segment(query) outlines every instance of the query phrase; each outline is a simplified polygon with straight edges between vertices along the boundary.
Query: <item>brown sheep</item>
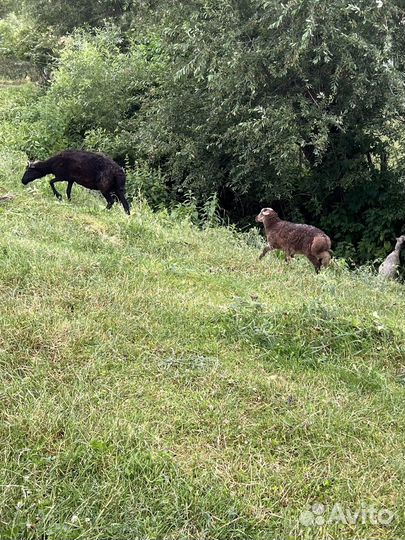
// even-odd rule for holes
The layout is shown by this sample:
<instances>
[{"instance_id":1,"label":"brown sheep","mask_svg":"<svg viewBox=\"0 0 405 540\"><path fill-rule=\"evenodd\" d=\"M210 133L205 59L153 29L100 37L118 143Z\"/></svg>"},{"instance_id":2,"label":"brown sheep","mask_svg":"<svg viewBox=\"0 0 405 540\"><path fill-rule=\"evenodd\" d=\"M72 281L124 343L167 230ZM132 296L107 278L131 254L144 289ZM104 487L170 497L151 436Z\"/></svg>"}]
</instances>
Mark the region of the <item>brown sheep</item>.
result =
<instances>
[{"instance_id":1,"label":"brown sheep","mask_svg":"<svg viewBox=\"0 0 405 540\"><path fill-rule=\"evenodd\" d=\"M259 259L263 258L271 249L280 249L284 251L287 263L296 254L302 254L306 256L314 266L317 274L321 267L325 267L329 264L331 257L331 240L323 231L313 226L302 224L297 224L281 220L276 212L271 208L263 208L257 216L255 221L263 223L267 240L267 244L260 255Z\"/></svg>"}]
</instances>

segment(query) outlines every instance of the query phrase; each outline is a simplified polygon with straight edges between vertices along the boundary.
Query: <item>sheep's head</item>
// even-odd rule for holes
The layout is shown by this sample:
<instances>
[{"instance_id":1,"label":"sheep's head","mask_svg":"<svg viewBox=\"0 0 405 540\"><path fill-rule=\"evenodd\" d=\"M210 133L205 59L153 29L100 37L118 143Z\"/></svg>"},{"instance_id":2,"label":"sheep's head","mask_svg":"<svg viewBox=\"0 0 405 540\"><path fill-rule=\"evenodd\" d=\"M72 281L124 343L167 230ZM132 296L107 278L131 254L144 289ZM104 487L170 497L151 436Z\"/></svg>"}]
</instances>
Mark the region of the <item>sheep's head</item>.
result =
<instances>
[{"instance_id":1,"label":"sheep's head","mask_svg":"<svg viewBox=\"0 0 405 540\"><path fill-rule=\"evenodd\" d=\"M260 212L255 218L256 222L263 222L264 220L268 220L272 218L278 219L278 214L271 208L263 208Z\"/></svg>"},{"instance_id":2,"label":"sheep's head","mask_svg":"<svg viewBox=\"0 0 405 540\"><path fill-rule=\"evenodd\" d=\"M405 243L405 235L401 235L400 237L396 238L396 244L395 249L402 249Z\"/></svg>"},{"instance_id":3,"label":"sheep's head","mask_svg":"<svg viewBox=\"0 0 405 540\"><path fill-rule=\"evenodd\" d=\"M38 162L36 161L33 162L29 161L21 181L25 185L34 180L43 176L43 172L37 167Z\"/></svg>"}]
</instances>

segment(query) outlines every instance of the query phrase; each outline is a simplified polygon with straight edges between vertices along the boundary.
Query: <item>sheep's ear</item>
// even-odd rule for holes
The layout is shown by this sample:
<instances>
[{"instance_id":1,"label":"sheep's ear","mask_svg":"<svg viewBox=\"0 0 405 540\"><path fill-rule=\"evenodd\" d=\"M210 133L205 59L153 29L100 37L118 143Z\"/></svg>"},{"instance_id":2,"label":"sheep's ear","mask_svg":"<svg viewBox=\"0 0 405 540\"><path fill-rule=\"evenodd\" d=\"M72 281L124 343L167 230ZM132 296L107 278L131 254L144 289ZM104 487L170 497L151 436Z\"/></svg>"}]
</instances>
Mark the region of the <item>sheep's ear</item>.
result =
<instances>
[{"instance_id":1,"label":"sheep's ear","mask_svg":"<svg viewBox=\"0 0 405 540\"><path fill-rule=\"evenodd\" d=\"M263 209L261 213L264 215L269 215L272 211L272 209L268 209L270 208L266 209Z\"/></svg>"}]
</instances>

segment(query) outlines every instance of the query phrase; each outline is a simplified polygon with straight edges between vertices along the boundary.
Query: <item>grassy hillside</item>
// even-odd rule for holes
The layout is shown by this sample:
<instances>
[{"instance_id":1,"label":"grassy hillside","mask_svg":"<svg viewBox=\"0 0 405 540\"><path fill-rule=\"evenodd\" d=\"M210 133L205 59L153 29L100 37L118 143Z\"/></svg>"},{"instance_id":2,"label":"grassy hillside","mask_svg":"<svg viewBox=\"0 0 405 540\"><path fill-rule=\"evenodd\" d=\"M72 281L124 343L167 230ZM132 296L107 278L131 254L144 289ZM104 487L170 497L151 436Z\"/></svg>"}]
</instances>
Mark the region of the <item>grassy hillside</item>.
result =
<instances>
[{"instance_id":1,"label":"grassy hillside","mask_svg":"<svg viewBox=\"0 0 405 540\"><path fill-rule=\"evenodd\" d=\"M20 183L26 156L14 150L30 134L31 124L20 119L19 109L27 106L36 90L32 85L7 85L0 94L0 196L11 191L16 199L0 205L0 325L1 415L0 538L64 539L177 538L404 538L404 509L401 494L403 467L403 367L405 351L405 297L402 285L383 283L366 270L350 274L340 262L317 277L307 260L297 259L288 267L274 254L258 263L260 237L253 233L243 236L225 228L200 230L190 224L186 209L155 214L139 201L129 220L118 207L107 213L101 199L75 185L72 204L56 202L45 179L24 189ZM396 514L389 525L369 518L349 524L356 510L389 509ZM316 502L326 508L313 527L299 516ZM322 523L337 502L347 518Z\"/></svg>"},{"instance_id":2,"label":"grassy hillside","mask_svg":"<svg viewBox=\"0 0 405 540\"><path fill-rule=\"evenodd\" d=\"M259 264L258 236L243 237L225 228L199 230L184 219L164 213L155 214L139 202L128 219L119 206L106 213L102 200L75 185L72 203L55 201L45 180L25 189L18 183L24 167L24 155L10 151L2 151L0 194L14 192L15 200L0 206L0 261L1 451L2 455L0 538L92 539L147 538L404 538L403 503L401 488L404 389L401 378L405 341L405 298L403 285L386 284L365 272L351 274L338 264L317 276L305 259L297 259L288 267L273 253ZM396 512L390 525L367 523L304 526L298 516L312 503L322 503L329 509L336 503L353 512L363 504Z\"/></svg>"}]
</instances>

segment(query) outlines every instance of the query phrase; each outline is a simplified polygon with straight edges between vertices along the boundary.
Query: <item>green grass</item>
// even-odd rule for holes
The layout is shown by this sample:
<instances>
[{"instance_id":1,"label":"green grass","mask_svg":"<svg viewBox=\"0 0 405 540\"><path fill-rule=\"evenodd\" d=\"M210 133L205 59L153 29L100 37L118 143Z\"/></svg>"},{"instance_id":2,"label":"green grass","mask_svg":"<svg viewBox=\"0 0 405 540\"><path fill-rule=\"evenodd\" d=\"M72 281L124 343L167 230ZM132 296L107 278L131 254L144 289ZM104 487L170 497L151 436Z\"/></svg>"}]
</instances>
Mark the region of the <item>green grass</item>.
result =
<instances>
[{"instance_id":1,"label":"green grass","mask_svg":"<svg viewBox=\"0 0 405 540\"><path fill-rule=\"evenodd\" d=\"M349 273L339 262L317 277L308 261L298 257L288 267L274 253L259 263L258 235L243 236L224 228L201 230L165 212L154 214L143 203L135 203L130 219L117 207L107 213L101 199L75 185L72 204L55 200L46 181L39 181L24 189L20 182L26 156L8 150L0 154L0 195L11 191L16 199L0 206L0 335L1 409L0 538L56 539L191 538L245 539L342 538L404 538L403 455L404 386L401 379L405 347L405 296L403 285L383 283L367 271ZM355 511L363 504L396 512L392 524L329 524L306 527L299 522L300 513L315 502Z\"/></svg>"}]
</instances>

